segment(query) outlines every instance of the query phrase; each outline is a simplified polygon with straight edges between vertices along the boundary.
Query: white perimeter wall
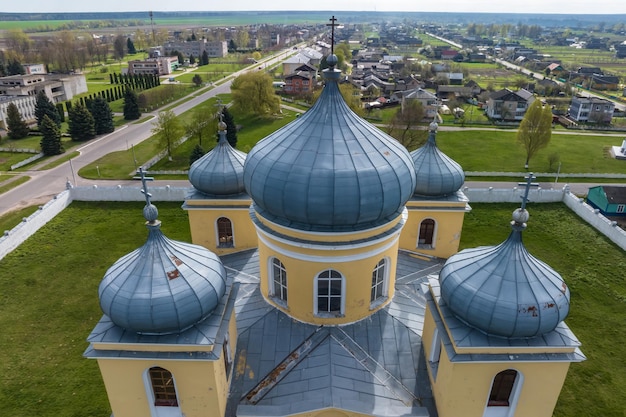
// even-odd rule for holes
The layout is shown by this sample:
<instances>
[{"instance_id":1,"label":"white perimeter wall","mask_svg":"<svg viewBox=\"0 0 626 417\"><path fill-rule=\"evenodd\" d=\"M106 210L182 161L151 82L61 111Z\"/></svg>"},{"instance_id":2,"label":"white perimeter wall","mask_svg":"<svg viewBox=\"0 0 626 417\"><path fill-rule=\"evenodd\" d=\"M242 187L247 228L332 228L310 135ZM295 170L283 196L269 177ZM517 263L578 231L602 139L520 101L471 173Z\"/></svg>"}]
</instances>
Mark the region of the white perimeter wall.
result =
<instances>
[{"instance_id":1,"label":"white perimeter wall","mask_svg":"<svg viewBox=\"0 0 626 417\"><path fill-rule=\"evenodd\" d=\"M8 254L74 201L144 201L146 197L135 187L104 187L92 186L71 188L56 196L29 217L23 219L21 223L10 231L4 231L4 235L0 239L0 260ZM567 185L560 190L550 190L536 189L530 190L529 199L531 203L539 203L562 202L574 212L624 250L626 250L626 232L588 205L583 200L570 193ZM476 189L464 188L463 191L472 203L521 203L521 198L525 189L516 187L511 189ZM183 202L191 189L187 187L166 187L153 187L149 189L152 201L178 201Z\"/></svg>"}]
</instances>

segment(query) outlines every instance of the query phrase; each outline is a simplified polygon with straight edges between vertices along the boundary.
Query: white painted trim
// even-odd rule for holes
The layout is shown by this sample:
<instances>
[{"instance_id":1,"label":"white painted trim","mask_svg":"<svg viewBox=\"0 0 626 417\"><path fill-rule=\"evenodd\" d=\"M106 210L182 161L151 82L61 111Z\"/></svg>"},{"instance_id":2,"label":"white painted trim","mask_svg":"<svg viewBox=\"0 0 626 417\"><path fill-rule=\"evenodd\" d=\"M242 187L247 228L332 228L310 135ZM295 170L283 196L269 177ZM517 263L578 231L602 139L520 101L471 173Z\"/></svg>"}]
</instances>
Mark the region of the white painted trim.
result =
<instances>
[{"instance_id":1,"label":"white painted trim","mask_svg":"<svg viewBox=\"0 0 626 417\"><path fill-rule=\"evenodd\" d=\"M435 219L431 217L424 217L420 222L418 227L417 236L416 249L428 250L432 250L435 249L436 245L435 245L437 237L438 229L438 221ZM424 247L420 247L419 238L423 222L427 220L432 220L434 223L433 233L432 238L432 242L429 248Z\"/></svg>"},{"instance_id":2,"label":"white painted trim","mask_svg":"<svg viewBox=\"0 0 626 417\"><path fill-rule=\"evenodd\" d=\"M320 262L328 263L329 255L320 256L316 255L308 255L285 249L271 242L260 233L258 235L259 241L269 248L278 253L287 257L303 261ZM386 237L392 239L389 243L375 250L364 252L358 254L342 256L332 256L332 261L340 263L356 261L382 254L397 243L400 234L398 233L393 236L393 235ZM312 248L310 249L322 249L328 251L337 250L332 247ZM280 240L289 245L294 245L294 242L285 240ZM355 246L352 248L360 248L360 246ZM301 247L299 245L294 246Z\"/></svg>"},{"instance_id":3,"label":"white painted trim","mask_svg":"<svg viewBox=\"0 0 626 417\"><path fill-rule=\"evenodd\" d=\"M236 247L235 236L235 230L234 232L235 225L233 221L228 217L224 215L223 215L216 218L214 223L214 227L216 242L216 248L234 248ZM218 222L220 218L224 218L228 220L230 223L231 230L232 236L232 246L222 246L220 245L219 236L219 227Z\"/></svg>"},{"instance_id":4,"label":"white painted trim","mask_svg":"<svg viewBox=\"0 0 626 417\"><path fill-rule=\"evenodd\" d=\"M162 367L157 365L153 365L145 369L143 373L143 380L149 404L150 412L151 417L182 417L183 415L180 410L180 402L175 378L169 369L165 368L172 376L177 399L178 406L170 406L164 407L156 406L153 388L149 374L150 369L154 367Z\"/></svg>"},{"instance_id":5,"label":"white painted trim","mask_svg":"<svg viewBox=\"0 0 626 417\"><path fill-rule=\"evenodd\" d=\"M433 363L438 363L440 359L441 352L442 346L442 341L441 336L439 332L439 329L435 327L433 334L433 338L431 342L431 346L429 358L429 361Z\"/></svg>"}]
</instances>

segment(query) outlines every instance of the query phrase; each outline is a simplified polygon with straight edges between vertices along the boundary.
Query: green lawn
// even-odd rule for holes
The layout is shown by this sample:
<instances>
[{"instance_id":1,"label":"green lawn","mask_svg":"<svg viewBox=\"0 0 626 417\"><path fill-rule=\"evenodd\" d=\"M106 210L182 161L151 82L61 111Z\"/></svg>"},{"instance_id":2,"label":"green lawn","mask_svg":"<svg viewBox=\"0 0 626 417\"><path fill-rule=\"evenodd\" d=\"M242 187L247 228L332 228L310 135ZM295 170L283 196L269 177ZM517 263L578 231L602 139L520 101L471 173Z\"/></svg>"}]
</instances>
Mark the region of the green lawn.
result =
<instances>
[{"instance_id":1,"label":"green lawn","mask_svg":"<svg viewBox=\"0 0 626 417\"><path fill-rule=\"evenodd\" d=\"M97 296L98 285L107 269L120 257L141 246L146 240L147 233L142 215L142 203L74 202L48 225L0 262L0 329L0 397L5 415L13 417L31 417L84 416L107 417L111 414L96 362L81 357L87 345L85 340L101 316ZM588 416L622 416L626 406L626 397L618 394L626 383L626 335L622 330L626 317L626 295L623 271L626 267L623 252L560 204L531 205L529 209L531 217L523 239L530 252L557 270L565 279L572 291L571 313L566 321L581 341L588 361L572 365L554 417L580 417L583 409ZM462 248L501 243L509 233L509 223L514 205L472 204L473 211L467 214L461 242ZM160 203L158 207L165 234L172 239L189 241L190 235L187 214L178 203ZM0 217L0 227L6 220Z\"/></svg>"}]
</instances>

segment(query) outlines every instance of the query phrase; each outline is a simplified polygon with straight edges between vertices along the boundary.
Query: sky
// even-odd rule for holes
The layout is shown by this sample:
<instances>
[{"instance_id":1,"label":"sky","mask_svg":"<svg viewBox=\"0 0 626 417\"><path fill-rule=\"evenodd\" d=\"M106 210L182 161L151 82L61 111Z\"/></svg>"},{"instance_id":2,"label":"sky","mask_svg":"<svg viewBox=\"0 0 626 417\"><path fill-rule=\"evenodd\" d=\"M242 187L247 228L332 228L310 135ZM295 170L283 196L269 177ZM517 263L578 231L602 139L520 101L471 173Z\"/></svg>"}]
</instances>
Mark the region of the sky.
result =
<instances>
[{"instance_id":1,"label":"sky","mask_svg":"<svg viewBox=\"0 0 626 417\"><path fill-rule=\"evenodd\" d=\"M573 14L626 14L626 0L604 0L600 3L588 0L567 0L563 1L531 0L514 1L502 0L441 0L435 1L411 0L317 0L310 2L287 0L233 0L229 1L209 0L107 0L101 1L87 0L43 0L11 1L5 0L0 11L12 13L27 12L107 12L134 11L241 11L276 10L381 11L444 12L482 12L505 13L550 13Z\"/></svg>"}]
</instances>

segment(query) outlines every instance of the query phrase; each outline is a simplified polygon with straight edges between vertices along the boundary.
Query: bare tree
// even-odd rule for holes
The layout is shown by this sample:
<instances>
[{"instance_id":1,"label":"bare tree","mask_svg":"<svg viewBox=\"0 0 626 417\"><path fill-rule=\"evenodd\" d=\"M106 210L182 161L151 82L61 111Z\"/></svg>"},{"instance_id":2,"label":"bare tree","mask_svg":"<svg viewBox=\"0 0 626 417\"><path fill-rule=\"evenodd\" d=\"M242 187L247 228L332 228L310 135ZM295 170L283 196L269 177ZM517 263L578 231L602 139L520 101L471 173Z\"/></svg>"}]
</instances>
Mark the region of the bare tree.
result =
<instances>
[{"instance_id":1,"label":"bare tree","mask_svg":"<svg viewBox=\"0 0 626 417\"><path fill-rule=\"evenodd\" d=\"M426 113L422 104L416 100L408 100L403 106L398 109L387 126L387 133L395 138L410 151L416 149L424 142L427 137L427 131L419 129L418 125L424 118Z\"/></svg>"},{"instance_id":2,"label":"bare tree","mask_svg":"<svg viewBox=\"0 0 626 417\"><path fill-rule=\"evenodd\" d=\"M168 156L171 160L172 154L172 148L175 142L181 137L182 131L181 125L174 112L169 110L159 112L158 118L152 129L152 133L158 136L160 145L166 148Z\"/></svg>"}]
</instances>

